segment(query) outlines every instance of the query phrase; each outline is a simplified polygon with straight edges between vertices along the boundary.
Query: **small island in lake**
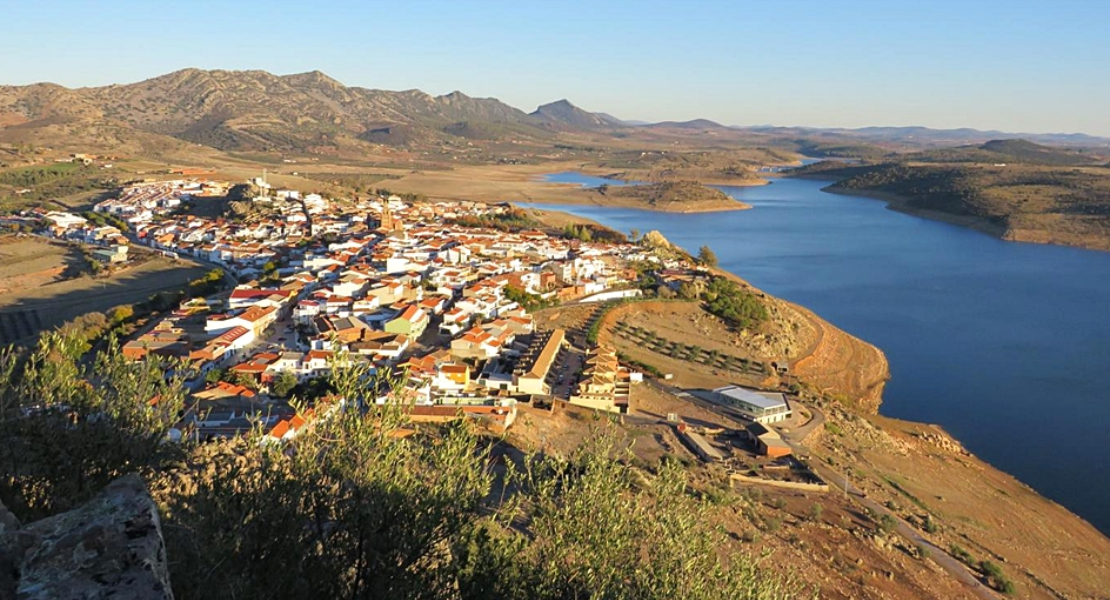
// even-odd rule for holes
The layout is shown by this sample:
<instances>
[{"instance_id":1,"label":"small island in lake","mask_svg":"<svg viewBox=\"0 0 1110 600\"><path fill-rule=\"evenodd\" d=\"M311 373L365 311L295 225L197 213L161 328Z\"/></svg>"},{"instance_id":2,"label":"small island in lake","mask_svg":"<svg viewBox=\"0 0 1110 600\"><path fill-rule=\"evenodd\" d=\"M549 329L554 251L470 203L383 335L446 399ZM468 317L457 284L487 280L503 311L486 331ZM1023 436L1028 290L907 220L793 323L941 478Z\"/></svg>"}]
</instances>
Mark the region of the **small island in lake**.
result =
<instances>
[{"instance_id":1,"label":"small island in lake","mask_svg":"<svg viewBox=\"0 0 1110 600\"><path fill-rule=\"evenodd\" d=\"M655 183L615 187L605 185L584 190L592 203L613 206L623 206L668 212L677 212L684 213L747 209L752 207L735 199L720 190L716 189L695 181L666 181Z\"/></svg>"}]
</instances>

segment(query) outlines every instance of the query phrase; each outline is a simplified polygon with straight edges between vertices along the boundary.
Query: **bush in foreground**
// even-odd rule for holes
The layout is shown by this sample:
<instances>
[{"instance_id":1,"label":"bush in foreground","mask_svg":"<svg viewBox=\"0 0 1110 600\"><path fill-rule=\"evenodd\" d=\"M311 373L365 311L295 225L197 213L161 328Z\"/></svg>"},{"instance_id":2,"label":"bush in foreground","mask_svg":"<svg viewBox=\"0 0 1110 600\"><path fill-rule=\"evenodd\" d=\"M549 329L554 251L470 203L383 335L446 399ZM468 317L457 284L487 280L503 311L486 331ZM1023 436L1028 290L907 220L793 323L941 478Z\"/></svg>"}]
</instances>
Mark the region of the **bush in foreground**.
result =
<instances>
[{"instance_id":1,"label":"bush in foreground","mask_svg":"<svg viewBox=\"0 0 1110 600\"><path fill-rule=\"evenodd\" d=\"M466 421L412 435L402 406L376 407L335 412L287 445L259 444L260 436L198 446L164 442L180 408L181 386L157 364L130 363L111 350L87 364L64 338L49 336L29 359L7 352L0 359L0 499L25 519L58 512L82 501L121 473L139 470L159 503L175 595L180 598L282 599L287 598L514 598L719 599L775 600L800 597L795 584L759 570L757 562L743 552L722 553L728 539L709 519L713 507L689 490L684 469L668 462L653 475L613 459L613 448L603 439L586 446L566 460L536 455L493 472L487 442ZM367 395L369 384L358 374L336 369L331 385L348 399Z\"/></svg>"}]
</instances>

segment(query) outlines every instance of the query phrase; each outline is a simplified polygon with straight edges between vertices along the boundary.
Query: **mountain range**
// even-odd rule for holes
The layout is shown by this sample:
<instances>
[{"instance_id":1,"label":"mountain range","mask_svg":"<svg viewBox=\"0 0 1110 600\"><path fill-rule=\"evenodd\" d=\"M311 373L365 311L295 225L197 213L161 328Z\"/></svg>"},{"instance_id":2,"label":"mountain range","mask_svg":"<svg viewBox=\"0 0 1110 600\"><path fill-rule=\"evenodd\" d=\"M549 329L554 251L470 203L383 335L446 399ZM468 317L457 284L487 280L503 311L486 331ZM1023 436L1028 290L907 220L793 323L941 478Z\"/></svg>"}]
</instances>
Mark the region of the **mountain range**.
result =
<instances>
[{"instance_id":1,"label":"mountain range","mask_svg":"<svg viewBox=\"0 0 1110 600\"><path fill-rule=\"evenodd\" d=\"M403 145L449 137L505 137L546 138L565 129L597 129L623 126L618 120L581 110L565 100L546 105L529 114L493 98L473 98L458 91L436 97L418 90L388 91L346 86L318 71L281 76L262 71L234 71L186 69L137 83L73 89L49 83L0 87L0 141L21 141L52 130L116 133L129 129L141 134L161 135L226 150L256 149L297 150L360 140L364 142Z\"/></svg>"},{"instance_id":2,"label":"mountain range","mask_svg":"<svg viewBox=\"0 0 1110 600\"><path fill-rule=\"evenodd\" d=\"M877 127L858 129L828 129L768 127L728 127L706 119L648 124L623 121L608 114L585 111L565 99L543 105L529 114L494 98L474 98L457 91L436 97L418 90L390 91L347 86L318 71L281 76L262 71L205 70L189 68L132 84L72 89L48 83L19 86L0 86L0 142L112 149L140 146L145 149L186 142L227 150L308 151L369 143L404 147L462 139L549 140L564 132L609 132L620 130L730 131L742 135L831 138L857 142L929 144L966 143L1017 136L968 129L936 130L920 127ZM1106 145L1110 140L1079 134L1021 137L1045 143L1080 145Z\"/></svg>"}]
</instances>

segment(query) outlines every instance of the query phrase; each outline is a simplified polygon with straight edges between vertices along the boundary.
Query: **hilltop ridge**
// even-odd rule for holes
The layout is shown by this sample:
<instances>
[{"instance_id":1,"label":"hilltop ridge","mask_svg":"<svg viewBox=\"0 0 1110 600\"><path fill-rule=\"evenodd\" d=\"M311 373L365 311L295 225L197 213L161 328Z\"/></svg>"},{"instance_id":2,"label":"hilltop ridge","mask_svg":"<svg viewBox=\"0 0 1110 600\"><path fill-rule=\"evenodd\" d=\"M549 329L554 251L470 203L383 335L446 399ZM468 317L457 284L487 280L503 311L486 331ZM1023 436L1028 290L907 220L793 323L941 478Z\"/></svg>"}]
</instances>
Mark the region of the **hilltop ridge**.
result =
<instances>
[{"instance_id":1,"label":"hilltop ridge","mask_svg":"<svg viewBox=\"0 0 1110 600\"><path fill-rule=\"evenodd\" d=\"M565 99L539 106L536 111L532 112L529 116L546 122L553 125L569 126L573 128L586 129L607 129L627 126L622 122L614 117L598 113L588 112L574 105Z\"/></svg>"},{"instance_id":2,"label":"hilltop ridge","mask_svg":"<svg viewBox=\"0 0 1110 600\"><path fill-rule=\"evenodd\" d=\"M705 134L747 145L773 142L776 146L823 155L859 156L980 142L1014 136L1000 132L965 128L948 130L913 127L818 128L761 126L727 126L707 118L662 122L624 121L607 113L586 111L565 99L547 103L528 113L494 98L476 98L459 91L437 96L416 89L396 91L349 86L319 70L280 76L263 70L212 70L186 68L138 82L72 89L52 83L0 87L0 143L28 143L81 150L95 149L136 148L148 153L180 144L200 144L224 151L333 152L346 148L358 151L368 144L410 148L470 139L510 140L550 144L557 136L581 134L638 135L647 141L663 136L685 138ZM1110 144L1108 139L1080 134L1026 135L1031 141L1099 148Z\"/></svg>"},{"instance_id":3,"label":"hilltop ridge","mask_svg":"<svg viewBox=\"0 0 1110 600\"><path fill-rule=\"evenodd\" d=\"M253 149L286 151L364 142L406 144L468 134L471 129L481 129L488 135L497 130L490 125L509 126L512 136L541 139L551 135L550 126L577 129L617 126L619 121L583 111L564 100L545 105L530 115L495 98L475 98L458 91L436 97L419 90L391 91L347 86L319 70L282 76L259 70L235 71L187 68L136 83L72 89L48 83L25 86L0 86L0 141L19 141L51 127L68 126L71 136L77 128L113 128L160 135L225 150ZM407 135L399 137L391 129L404 129Z\"/></svg>"}]
</instances>

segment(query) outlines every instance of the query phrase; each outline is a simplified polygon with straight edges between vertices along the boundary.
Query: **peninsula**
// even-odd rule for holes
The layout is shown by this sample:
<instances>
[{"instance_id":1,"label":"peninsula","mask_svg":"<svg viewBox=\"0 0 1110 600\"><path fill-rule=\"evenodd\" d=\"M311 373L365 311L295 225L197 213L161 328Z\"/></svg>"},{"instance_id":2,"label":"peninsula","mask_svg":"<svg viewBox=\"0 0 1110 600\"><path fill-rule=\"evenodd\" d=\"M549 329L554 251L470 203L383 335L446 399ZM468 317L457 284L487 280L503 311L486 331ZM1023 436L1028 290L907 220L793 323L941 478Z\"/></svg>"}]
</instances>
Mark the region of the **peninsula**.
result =
<instances>
[{"instance_id":1,"label":"peninsula","mask_svg":"<svg viewBox=\"0 0 1110 600\"><path fill-rule=\"evenodd\" d=\"M873 197L887 201L893 209L967 226L1013 241L1066 245L1110 251L1110 170L1105 156L1047 147L1021 140L995 140L980 145L890 156L878 162L854 164L832 161L814 164L791 171L790 176L833 180L826 191Z\"/></svg>"}]
</instances>

